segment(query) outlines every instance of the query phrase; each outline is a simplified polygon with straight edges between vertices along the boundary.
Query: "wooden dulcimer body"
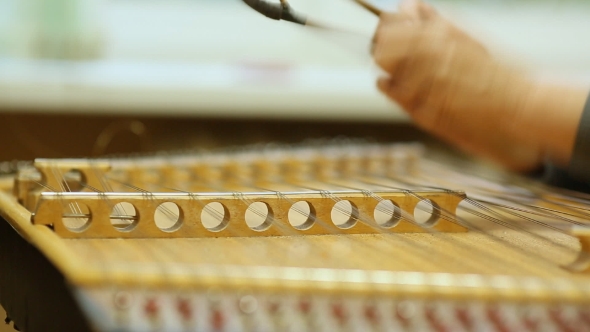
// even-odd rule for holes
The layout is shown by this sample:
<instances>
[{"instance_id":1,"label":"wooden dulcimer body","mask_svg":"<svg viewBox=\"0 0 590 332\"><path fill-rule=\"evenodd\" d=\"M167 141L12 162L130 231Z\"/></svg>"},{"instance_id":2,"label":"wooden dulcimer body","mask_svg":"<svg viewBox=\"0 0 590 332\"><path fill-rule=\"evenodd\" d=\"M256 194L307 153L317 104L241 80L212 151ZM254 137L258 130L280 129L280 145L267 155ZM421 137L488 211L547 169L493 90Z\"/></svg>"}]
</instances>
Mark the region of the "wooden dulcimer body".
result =
<instances>
[{"instance_id":1,"label":"wooden dulcimer body","mask_svg":"<svg viewBox=\"0 0 590 332\"><path fill-rule=\"evenodd\" d=\"M578 331L590 330L589 238L590 200L580 194L556 190L527 179L500 176L492 180L470 175L467 169L431 161L421 146L409 144L389 145L333 142L303 146L252 148L234 151L110 159L39 160L3 181L0 193L1 243L0 301L11 317L24 331L76 330L115 331Z\"/></svg>"}]
</instances>

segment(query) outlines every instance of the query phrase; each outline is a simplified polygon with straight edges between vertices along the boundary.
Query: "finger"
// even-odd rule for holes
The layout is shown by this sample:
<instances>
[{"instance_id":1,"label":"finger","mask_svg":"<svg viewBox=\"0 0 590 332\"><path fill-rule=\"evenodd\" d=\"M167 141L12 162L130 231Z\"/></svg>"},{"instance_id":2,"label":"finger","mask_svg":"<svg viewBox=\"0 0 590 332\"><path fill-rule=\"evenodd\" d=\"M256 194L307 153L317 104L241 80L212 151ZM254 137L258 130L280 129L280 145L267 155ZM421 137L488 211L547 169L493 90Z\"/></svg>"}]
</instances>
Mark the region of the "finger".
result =
<instances>
[{"instance_id":1,"label":"finger","mask_svg":"<svg viewBox=\"0 0 590 332\"><path fill-rule=\"evenodd\" d=\"M395 12L386 12L384 11L380 16L379 18L380 24L388 23L394 21L398 18L400 14Z\"/></svg>"},{"instance_id":2,"label":"finger","mask_svg":"<svg viewBox=\"0 0 590 332\"><path fill-rule=\"evenodd\" d=\"M383 77L378 79L377 83L378 89L390 99L395 102L407 112L411 114L414 110L415 94L413 90L402 84L398 83L390 77Z\"/></svg>"},{"instance_id":3,"label":"finger","mask_svg":"<svg viewBox=\"0 0 590 332\"><path fill-rule=\"evenodd\" d=\"M401 26L394 29L388 29L384 30L377 35L376 42L374 48L373 56L376 64L391 75L395 76L397 70L404 60L410 57L411 49L415 42L418 31Z\"/></svg>"},{"instance_id":4,"label":"finger","mask_svg":"<svg viewBox=\"0 0 590 332\"><path fill-rule=\"evenodd\" d=\"M377 29L389 27L390 25L403 23L406 24L410 21L414 19L412 16L402 12L384 12L380 17Z\"/></svg>"},{"instance_id":5,"label":"finger","mask_svg":"<svg viewBox=\"0 0 590 332\"><path fill-rule=\"evenodd\" d=\"M412 19L416 20L420 20L421 19L419 6L420 8L420 2L417 0L405 0L400 3L400 4L398 8L400 14L402 14L406 15Z\"/></svg>"},{"instance_id":6,"label":"finger","mask_svg":"<svg viewBox=\"0 0 590 332\"><path fill-rule=\"evenodd\" d=\"M418 7L419 15L424 19L431 19L437 16L438 16L438 14L436 10L430 5L422 1L418 0L419 4Z\"/></svg>"},{"instance_id":7,"label":"finger","mask_svg":"<svg viewBox=\"0 0 590 332\"><path fill-rule=\"evenodd\" d=\"M382 31L389 29L392 25L396 24L405 20L404 17L406 15L401 15L397 13L385 13L380 16L380 18L377 27L375 31L374 38Z\"/></svg>"},{"instance_id":8,"label":"finger","mask_svg":"<svg viewBox=\"0 0 590 332\"><path fill-rule=\"evenodd\" d=\"M374 51L376 47L376 43L378 42L380 34L385 30L389 27L388 26L397 21L399 15L395 13L384 12L381 16L374 34L373 35L371 42L371 54L374 54Z\"/></svg>"},{"instance_id":9,"label":"finger","mask_svg":"<svg viewBox=\"0 0 590 332\"><path fill-rule=\"evenodd\" d=\"M416 20L425 20L430 19L438 15L434 8L420 0L406 0L399 4L399 13L407 15Z\"/></svg>"},{"instance_id":10,"label":"finger","mask_svg":"<svg viewBox=\"0 0 590 332\"><path fill-rule=\"evenodd\" d=\"M377 81L377 84L378 90L387 95L390 87L391 81L392 80L388 77L379 77Z\"/></svg>"},{"instance_id":11,"label":"finger","mask_svg":"<svg viewBox=\"0 0 590 332\"><path fill-rule=\"evenodd\" d=\"M379 90L380 91L387 97L392 100L392 101L397 102L397 88L396 88L394 80L389 77L380 77L377 81L377 86Z\"/></svg>"}]
</instances>

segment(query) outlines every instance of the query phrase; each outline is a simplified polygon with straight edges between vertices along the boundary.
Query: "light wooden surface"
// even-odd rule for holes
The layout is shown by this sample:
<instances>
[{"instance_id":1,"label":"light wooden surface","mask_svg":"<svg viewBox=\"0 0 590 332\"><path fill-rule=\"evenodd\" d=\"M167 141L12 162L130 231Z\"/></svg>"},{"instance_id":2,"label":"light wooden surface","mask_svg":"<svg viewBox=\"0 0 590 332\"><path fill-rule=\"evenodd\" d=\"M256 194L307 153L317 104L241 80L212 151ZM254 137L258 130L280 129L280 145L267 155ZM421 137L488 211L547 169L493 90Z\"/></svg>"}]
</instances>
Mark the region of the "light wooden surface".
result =
<instances>
[{"instance_id":1,"label":"light wooden surface","mask_svg":"<svg viewBox=\"0 0 590 332\"><path fill-rule=\"evenodd\" d=\"M141 238L88 238L81 229L79 239L60 238L59 222L64 212L60 204L51 209L56 213L46 216L40 206L31 225L31 212L17 203L15 198L6 192L0 192L0 212L22 236L42 251L75 286L92 287L108 284L138 287L196 288L219 287L259 287L277 290L330 290L345 293L349 291L371 293L377 289L398 294L407 290L407 272L424 278L417 286L422 294L430 294L433 287L442 287L448 296L471 295L497 296L496 288L501 287L515 299L533 295L537 298L570 297L583 301L590 292L586 275L573 273L561 267L574 261L581 251L577 238L546 226L560 221L554 215L507 211L488 207L479 215L467 212L481 203L461 202L458 214L462 225L468 225L469 231L465 233L447 233L436 227L424 227L421 234L397 233L384 229L368 234L350 234L345 230L322 235L301 235L285 222L283 230L266 237L255 237L245 230L245 210L242 206L230 223L237 223L239 227L228 227L224 237L187 238L173 235L178 229L170 230L170 238L155 238L147 233ZM489 200L502 203L501 197L529 193L524 189L518 190L467 176L425 161L418 167L415 161L421 150L419 146L391 146L391 166L397 165L404 181L421 181L455 189L455 184L465 187L466 193L481 197L482 188L488 188ZM293 183L293 179L281 182L297 188L309 187L331 190L339 186L354 187L363 186L378 198L382 193L369 184L377 182L383 186L408 186L392 178L355 177L351 173L347 180L319 179ZM361 166L375 164L369 147L340 147L351 154L346 165L358 172ZM137 206L159 200L160 196L174 202L174 193L128 193L126 197ZM402 195L413 200L409 207L399 202L405 221L417 219L416 198L430 195L418 189ZM329 209L336 205L333 197L327 195L316 208L317 215L325 223L334 222ZM453 214L460 197L438 190L438 196L452 198L453 202L446 204L432 196L434 202L444 208L440 215ZM235 177L229 176L213 181L231 196L243 192L230 180ZM113 209L107 208L84 213L97 219L103 214L102 226L117 232L109 220ZM55 202L79 209L78 201L67 203L67 195L95 195L91 193L50 193L58 198ZM128 165L141 168L145 176L158 159L143 159L143 166L123 161L116 167ZM147 225L154 228L153 211L138 208L139 224L147 216ZM534 278L533 291L522 292L518 278ZM150 177L132 180L133 187L150 188ZM572 292L551 286L554 281L565 283L577 292ZM511 282L493 283L485 278L501 275ZM61 187L61 182L51 178L52 172L45 172L46 181L53 183L52 187ZM303 149L292 155L304 158L310 151ZM70 159L56 175L72 167ZM463 279L473 275L476 281L467 285ZM177 177L168 174L160 178L170 182ZM544 202L526 200L527 204L539 205ZM186 221L195 224L201 223L186 216ZM301 158L302 163L298 169L304 174L305 164ZM184 211L184 215L199 215L194 211ZM102 194L100 200L109 201L108 194ZM120 201L114 193L113 204ZM379 279L377 275L386 275L386 279ZM101 187L98 180L92 187ZM366 276L361 279L356 271ZM86 174L87 181L91 180L90 174ZM239 195L233 199L247 197Z\"/></svg>"},{"instance_id":2,"label":"light wooden surface","mask_svg":"<svg viewBox=\"0 0 590 332\"><path fill-rule=\"evenodd\" d=\"M566 229L573 223L587 225L588 215L576 209L587 206L580 201L548 191L523 179L488 181L421 157L422 147L413 145L380 146L360 145L352 148L347 144L344 149L348 153L346 158L332 150L334 159L327 153L310 154L309 148L291 149L289 154L302 159L296 173L286 166L272 178L291 192L243 192L239 187L257 186L250 181L234 183L249 167L251 159L229 152L200 159L193 156L181 162L173 156L111 161L113 176L98 176L94 180L77 161L67 160L46 170L43 177L35 177L25 171L19 175L20 184L40 178L58 189L85 179L94 192L72 192L68 190L40 193L35 186L22 189L33 197L55 196L54 206L49 209L37 203L34 216L5 188L0 191L0 214L28 241L39 249L63 274L75 291L142 290L171 293L223 291L239 293L245 290L275 295L314 294L343 297L412 297L452 301L527 302L551 306L560 303L587 304L590 292L587 274L573 272L562 267L573 262L580 253L580 242ZM353 193L349 200L376 213L380 198L394 201L402 196L411 200L411 204L399 203L404 221L422 229L423 233L393 232L387 229L357 234L333 227L330 232L303 235L285 222L285 215L275 214L284 227L269 236L252 236L253 229L246 230L247 211L243 204L261 200L268 206L281 205L268 195L301 195L293 188L315 188L296 200L308 200L316 205L314 215L323 221L337 224L329 209L335 207L343 192ZM68 218L86 218L113 232L132 232L118 227L127 213L116 212L114 203L128 201L137 207L136 219L157 231L153 203L209 194L192 192L192 184L225 190L212 195L214 200L233 199L235 218L220 237L189 238L173 235L179 229L170 229L171 237L159 238L147 232L140 237L114 238L84 236L85 229L60 229L59 223ZM457 204L457 220L468 232L446 232L427 221L420 223L418 204L431 199L431 216L454 218ZM235 160L240 166L225 176L213 176L210 184L200 181L200 172L188 181L181 167L193 170L200 162L212 169L224 170L229 166L221 161ZM182 210L169 213L201 228L205 222L194 217L202 211L188 208L177 201ZM119 193L97 179L107 180L135 189ZM99 195L100 209L85 200L103 187L112 189ZM124 177L125 165L140 169L142 176ZM322 164L322 172L311 171L310 165L316 165L316 158L333 160ZM79 232L79 238L61 237L62 231ZM326 171L343 161L347 167L337 172ZM275 156L272 164L293 165ZM79 172L78 177L64 176L69 168ZM170 192L155 192L159 187L176 188ZM389 164L383 161L384 152L387 147ZM79 208L83 203L91 207L87 212ZM361 226L368 218L354 218ZM314 179L305 177L306 171L315 174ZM559 208L569 218L559 218ZM458 195L456 190L464 190L468 196ZM438 201L437 195L452 202ZM284 214L288 206L276 210ZM300 175L293 180L291 172Z\"/></svg>"},{"instance_id":3,"label":"light wooden surface","mask_svg":"<svg viewBox=\"0 0 590 332\"><path fill-rule=\"evenodd\" d=\"M506 234L504 239L525 250L509 249L504 244L480 234L411 234L303 236L258 238L148 239L111 240L107 239L65 240L65 246L92 270L102 271L107 280L110 275L122 275L133 272L140 280L142 275L169 269L188 273L200 266L226 265L231 266L259 266L321 268L342 270L355 269L370 271L408 271L442 273L494 275L531 275L572 279L577 277L559 266L575 260L577 245L574 240L565 242L566 248L535 243L517 234ZM544 258L526 254L539 249L547 254Z\"/></svg>"},{"instance_id":4,"label":"light wooden surface","mask_svg":"<svg viewBox=\"0 0 590 332\"><path fill-rule=\"evenodd\" d=\"M27 212L21 207L4 207L4 213L17 229L44 252L73 283L82 286L117 284L138 287L162 287L189 288L238 286L286 289L290 287L310 291L330 285L330 290L351 291L350 285L337 283L342 276L337 271L413 272L436 283L442 282L451 294L465 296L456 287L462 287L462 276L482 276L477 283L478 294L493 297L495 285L489 285L484 276L497 276L533 277L540 287L539 297L566 296L570 299L584 299L588 290L586 286L587 277L582 274L573 274L560 267L575 260L580 249L576 238L562 234L548 233L541 228L527 227L530 235L488 223L484 233L472 232L456 234L431 233L426 234L337 235L254 238L158 239L61 239L47 227L28 223ZM294 268L304 271L335 271L322 278L322 282L314 281L304 274L286 276L281 274ZM569 284L577 293L552 291L548 293L543 287L556 280ZM250 270L255 271L260 268L271 268L261 281L246 275ZM507 294L515 298L522 297L517 282L505 286ZM387 282L388 291L399 293L406 289L406 285ZM373 291L375 284L361 282L353 291ZM527 226L524 221L507 217L504 221L519 226ZM432 285L424 282L420 291L426 294L432 291ZM0 191L0 203L7 204L10 200ZM286 282L278 282L285 277L296 283L291 286ZM540 237L552 236L552 241L543 241ZM445 275L440 282L432 275ZM477 223L477 219L471 218L470 222ZM536 295L527 290L526 295Z\"/></svg>"}]
</instances>

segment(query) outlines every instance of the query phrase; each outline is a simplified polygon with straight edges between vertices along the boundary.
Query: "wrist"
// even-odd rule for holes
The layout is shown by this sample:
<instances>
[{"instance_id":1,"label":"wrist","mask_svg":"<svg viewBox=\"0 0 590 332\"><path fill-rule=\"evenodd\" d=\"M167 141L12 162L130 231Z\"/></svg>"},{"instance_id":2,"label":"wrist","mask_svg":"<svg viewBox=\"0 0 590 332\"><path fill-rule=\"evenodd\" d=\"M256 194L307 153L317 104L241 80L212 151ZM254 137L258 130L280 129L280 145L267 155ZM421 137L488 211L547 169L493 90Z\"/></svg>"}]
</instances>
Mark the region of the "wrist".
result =
<instances>
[{"instance_id":1,"label":"wrist","mask_svg":"<svg viewBox=\"0 0 590 332\"><path fill-rule=\"evenodd\" d=\"M539 144L547 160L561 167L566 167L569 163L572 154L580 120L588 95L588 89L543 82L532 82L530 90L526 97L525 118L526 128L530 128L528 139Z\"/></svg>"}]
</instances>

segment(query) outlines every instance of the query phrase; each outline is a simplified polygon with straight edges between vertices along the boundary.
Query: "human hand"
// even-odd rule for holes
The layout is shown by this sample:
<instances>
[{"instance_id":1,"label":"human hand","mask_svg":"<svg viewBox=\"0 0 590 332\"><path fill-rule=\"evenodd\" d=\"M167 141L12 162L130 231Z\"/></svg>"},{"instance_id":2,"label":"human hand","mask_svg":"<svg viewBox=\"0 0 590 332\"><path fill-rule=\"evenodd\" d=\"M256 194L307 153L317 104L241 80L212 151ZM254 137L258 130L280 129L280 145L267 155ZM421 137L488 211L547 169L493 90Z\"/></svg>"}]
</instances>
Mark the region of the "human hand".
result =
<instances>
[{"instance_id":1,"label":"human hand","mask_svg":"<svg viewBox=\"0 0 590 332\"><path fill-rule=\"evenodd\" d=\"M535 99L541 87L526 75L496 60L482 45L439 15L433 8L419 1L404 1L397 12L382 15L374 40L373 54L376 63L389 75L378 80L378 87L383 93L402 107L419 127L471 153L491 159L515 170L528 170L536 168L544 159L548 145L537 136L545 134L535 124L537 112Z\"/></svg>"}]
</instances>

